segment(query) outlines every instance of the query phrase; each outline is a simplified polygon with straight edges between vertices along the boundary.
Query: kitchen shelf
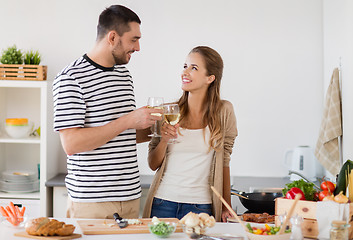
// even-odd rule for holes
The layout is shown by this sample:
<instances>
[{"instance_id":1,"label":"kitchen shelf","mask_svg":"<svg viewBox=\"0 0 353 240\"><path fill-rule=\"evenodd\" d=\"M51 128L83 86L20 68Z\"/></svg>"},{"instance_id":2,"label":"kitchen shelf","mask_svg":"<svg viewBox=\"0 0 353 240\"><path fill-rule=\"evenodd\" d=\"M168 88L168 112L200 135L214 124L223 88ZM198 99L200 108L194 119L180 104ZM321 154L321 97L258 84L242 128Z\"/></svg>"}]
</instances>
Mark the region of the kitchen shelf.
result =
<instances>
[{"instance_id":1,"label":"kitchen shelf","mask_svg":"<svg viewBox=\"0 0 353 240\"><path fill-rule=\"evenodd\" d=\"M0 192L0 198L17 199L34 199L39 200L40 198L40 192L22 193L14 193L16 192L10 193L4 192Z\"/></svg>"},{"instance_id":2,"label":"kitchen shelf","mask_svg":"<svg viewBox=\"0 0 353 240\"><path fill-rule=\"evenodd\" d=\"M45 185L47 179L49 166L47 159L47 82L45 81L4 80L0 80L0 172L12 169L21 170L38 171L38 166L40 166L40 180L38 192L23 193L13 192L9 193L0 191L0 201L8 201L12 199L17 199L20 203L22 199L25 204L31 204L27 201L35 201L38 206L36 207L29 205L34 216L49 216L52 203L51 202L50 193ZM33 136L19 139L11 138L4 131L5 118L26 118L34 124L34 128L41 127L41 136Z\"/></svg>"},{"instance_id":3,"label":"kitchen shelf","mask_svg":"<svg viewBox=\"0 0 353 240\"><path fill-rule=\"evenodd\" d=\"M1 136L0 134L0 143L16 143L33 144L40 144L40 138L38 137L31 137L18 139L10 138L5 136Z\"/></svg>"}]
</instances>

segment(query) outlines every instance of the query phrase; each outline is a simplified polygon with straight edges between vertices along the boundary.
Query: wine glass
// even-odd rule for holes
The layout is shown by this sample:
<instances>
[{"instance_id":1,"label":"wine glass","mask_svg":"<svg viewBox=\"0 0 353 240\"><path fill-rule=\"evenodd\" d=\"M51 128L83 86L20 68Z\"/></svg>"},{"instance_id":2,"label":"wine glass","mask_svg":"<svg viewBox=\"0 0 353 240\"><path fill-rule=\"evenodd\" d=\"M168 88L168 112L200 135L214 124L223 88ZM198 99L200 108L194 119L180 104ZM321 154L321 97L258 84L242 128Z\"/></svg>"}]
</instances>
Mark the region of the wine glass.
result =
<instances>
[{"instance_id":1,"label":"wine glass","mask_svg":"<svg viewBox=\"0 0 353 240\"><path fill-rule=\"evenodd\" d=\"M162 97L149 97L148 100L147 106L148 108L163 109L163 105L164 101ZM152 131L152 134L148 135L150 137L162 137L160 136L162 135L158 134L158 129L160 133L160 129L158 122L157 120L154 125L154 126L151 127ZM159 116L163 116L159 113L152 113L151 115Z\"/></svg>"},{"instance_id":2,"label":"wine glass","mask_svg":"<svg viewBox=\"0 0 353 240\"><path fill-rule=\"evenodd\" d=\"M167 104L163 106L164 112L164 121L171 125L176 125L179 121L180 117L180 113L178 104ZM174 143L178 142L174 139L172 139L172 140L167 143Z\"/></svg>"}]
</instances>

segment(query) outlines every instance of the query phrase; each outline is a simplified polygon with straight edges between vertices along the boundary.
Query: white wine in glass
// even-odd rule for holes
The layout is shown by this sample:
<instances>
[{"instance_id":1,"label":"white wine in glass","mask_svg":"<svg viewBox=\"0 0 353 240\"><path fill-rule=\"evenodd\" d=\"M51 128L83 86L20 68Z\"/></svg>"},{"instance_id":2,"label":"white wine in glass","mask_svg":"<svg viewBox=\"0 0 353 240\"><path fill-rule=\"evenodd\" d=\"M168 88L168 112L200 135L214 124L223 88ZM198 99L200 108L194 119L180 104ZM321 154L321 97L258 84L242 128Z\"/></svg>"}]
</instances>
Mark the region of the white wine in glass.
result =
<instances>
[{"instance_id":1,"label":"white wine in glass","mask_svg":"<svg viewBox=\"0 0 353 240\"><path fill-rule=\"evenodd\" d=\"M163 106L164 112L164 121L171 125L176 125L179 121L180 117L180 113L178 104L167 104ZM178 142L174 139L169 142L170 143L175 143Z\"/></svg>"},{"instance_id":2,"label":"white wine in glass","mask_svg":"<svg viewBox=\"0 0 353 240\"><path fill-rule=\"evenodd\" d=\"M162 97L149 97L148 100L147 106L148 108L163 109L163 105L164 101ZM154 137L161 137L161 136L158 132L158 121L156 121L154 125L151 129L152 129L152 134L151 134L147 136ZM152 113L151 115L159 116L163 116L159 113Z\"/></svg>"}]
</instances>

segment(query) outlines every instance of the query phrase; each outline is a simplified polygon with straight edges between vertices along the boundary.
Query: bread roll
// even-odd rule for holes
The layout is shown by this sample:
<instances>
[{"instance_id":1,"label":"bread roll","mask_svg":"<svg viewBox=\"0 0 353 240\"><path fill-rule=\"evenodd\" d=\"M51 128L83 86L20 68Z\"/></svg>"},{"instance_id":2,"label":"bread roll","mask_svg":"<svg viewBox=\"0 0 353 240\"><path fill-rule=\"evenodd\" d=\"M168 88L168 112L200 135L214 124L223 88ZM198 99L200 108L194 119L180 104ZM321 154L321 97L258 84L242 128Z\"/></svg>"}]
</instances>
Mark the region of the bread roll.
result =
<instances>
[{"instance_id":1,"label":"bread roll","mask_svg":"<svg viewBox=\"0 0 353 240\"><path fill-rule=\"evenodd\" d=\"M68 225L63 222L59 222L58 220L46 218L47 217L42 217L40 218L32 219L25 224L25 228L26 232L30 235L39 236L52 236L56 235L61 236L66 236L70 235L74 232L75 228L76 227L68 223Z\"/></svg>"}]
</instances>

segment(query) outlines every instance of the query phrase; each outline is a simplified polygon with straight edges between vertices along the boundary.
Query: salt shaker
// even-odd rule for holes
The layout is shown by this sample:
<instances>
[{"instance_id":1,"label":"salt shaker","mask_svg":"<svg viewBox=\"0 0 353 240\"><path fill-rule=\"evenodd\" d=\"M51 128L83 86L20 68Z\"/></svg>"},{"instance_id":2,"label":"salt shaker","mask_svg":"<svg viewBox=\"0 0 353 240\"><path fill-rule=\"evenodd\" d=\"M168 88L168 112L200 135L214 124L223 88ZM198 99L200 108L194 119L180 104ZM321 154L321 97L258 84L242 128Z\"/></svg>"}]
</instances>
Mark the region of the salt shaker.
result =
<instances>
[{"instance_id":1,"label":"salt shaker","mask_svg":"<svg viewBox=\"0 0 353 240\"><path fill-rule=\"evenodd\" d=\"M303 223L303 218L297 214L291 218L290 221L292 225L290 240L303 240L303 236L301 226L302 221Z\"/></svg>"}]
</instances>

